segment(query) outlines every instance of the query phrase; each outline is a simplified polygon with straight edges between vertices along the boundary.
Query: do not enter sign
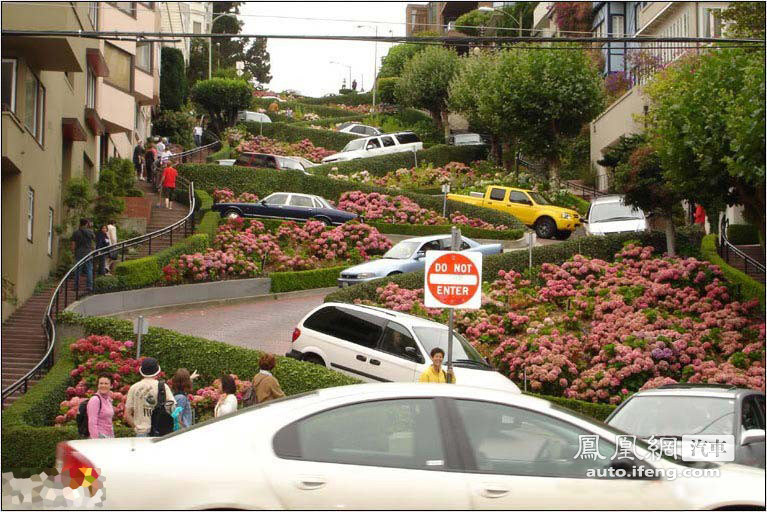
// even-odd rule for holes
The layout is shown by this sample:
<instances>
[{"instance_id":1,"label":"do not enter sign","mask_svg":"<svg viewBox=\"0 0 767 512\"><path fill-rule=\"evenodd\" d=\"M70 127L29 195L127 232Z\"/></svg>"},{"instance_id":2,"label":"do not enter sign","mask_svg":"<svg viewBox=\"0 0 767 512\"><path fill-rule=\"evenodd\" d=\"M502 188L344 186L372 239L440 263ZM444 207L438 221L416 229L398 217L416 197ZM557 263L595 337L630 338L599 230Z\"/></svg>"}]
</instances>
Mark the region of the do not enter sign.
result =
<instances>
[{"instance_id":1,"label":"do not enter sign","mask_svg":"<svg viewBox=\"0 0 767 512\"><path fill-rule=\"evenodd\" d=\"M424 303L426 307L435 308L479 309L481 305L481 282L482 254L477 252L427 251L425 261L426 270L424 292Z\"/></svg>"}]
</instances>

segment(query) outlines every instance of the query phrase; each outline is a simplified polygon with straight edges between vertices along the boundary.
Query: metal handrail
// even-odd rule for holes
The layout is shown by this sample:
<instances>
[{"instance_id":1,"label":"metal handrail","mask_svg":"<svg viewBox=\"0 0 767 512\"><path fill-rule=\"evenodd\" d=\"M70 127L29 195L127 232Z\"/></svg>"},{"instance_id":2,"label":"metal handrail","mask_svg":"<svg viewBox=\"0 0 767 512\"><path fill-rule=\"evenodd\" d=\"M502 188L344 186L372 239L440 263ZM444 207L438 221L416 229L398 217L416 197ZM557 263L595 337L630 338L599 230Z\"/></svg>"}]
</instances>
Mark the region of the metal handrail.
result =
<instances>
[{"instance_id":1,"label":"metal handrail","mask_svg":"<svg viewBox=\"0 0 767 512\"><path fill-rule=\"evenodd\" d=\"M748 275L748 268L750 264L756 271L763 274L767 274L765 266L742 251L728 240L727 235L727 231L729 224L729 220L723 216L720 227L720 238L718 247L717 247L719 256L729 263L730 252L744 260L744 273Z\"/></svg>"},{"instance_id":2,"label":"metal handrail","mask_svg":"<svg viewBox=\"0 0 767 512\"><path fill-rule=\"evenodd\" d=\"M151 255L151 240L169 233L172 241L172 232L183 224L186 236L189 230L189 222L194 232L194 213L196 205L193 183L178 175L177 179L182 186L187 186L188 190L189 210L185 217L170 225L153 232L149 233L103 248L95 249L86 255L67 271L56 287L47 307L42 322L47 341L46 353L34 367L22 377L2 391L0 399L0 406L4 405L5 399L20 389L25 393L28 389L29 380L36 375L40 375L53 365L53 353L56 341L56 333L55 318L60 313L59 302L62 285L65 295L64 302L64 309L68 304L67 286L70 276L78 269L89 262L93 263L96 258L105 256L117 250L122 253L122 261L125 261L125 249L148 242ZM173 158L184 157L204 150L220 143L216 142L174 155ZM75 301L79 299L79 278L75 285ZM55 306L55 315L52 313Z\"/></svg>"},{"instance_id":3,"label":"metal handrail","mask_svg":"<svg viewBox=\"0 0 767 512\"><path fill-rule=\"evenodd\" d=\"M602 192L594 188L570 181L567 182L568 187L574 188L581 191L581 198L585 198L586 193L592 197L600 197L609 195L608 193Z\"/></svg>"}]
</instances>

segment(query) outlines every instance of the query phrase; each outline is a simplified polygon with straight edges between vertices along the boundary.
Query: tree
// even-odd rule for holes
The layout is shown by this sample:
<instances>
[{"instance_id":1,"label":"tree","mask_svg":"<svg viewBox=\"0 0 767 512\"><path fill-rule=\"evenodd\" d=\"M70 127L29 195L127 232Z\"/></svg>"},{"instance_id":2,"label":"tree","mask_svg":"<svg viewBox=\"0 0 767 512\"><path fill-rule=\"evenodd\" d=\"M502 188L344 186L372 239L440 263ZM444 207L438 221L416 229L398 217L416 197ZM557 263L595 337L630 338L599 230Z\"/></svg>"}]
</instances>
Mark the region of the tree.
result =
<instances>
[{"instance_id":1,"label":"tree","mask_svg":"<svg viewBox=\"0 0 767 512\"><path fill-rule=\"evenodd\" d=\"M253 87L243 80L220 78L211 79L197 82L191 92L191 99L202 109L208 113L213 131L219 135L226 128L234 125L238 111L248 108L251 102Z\"/></svg>"},{"instance_id":2,"label":"tree","mask_svg":"<svg viewBox=\"0 0 767 512\"><path fill-rule=\"evenodd\" d=\"M675 239L676 235L673 219L673 210L682 198L676 190L666 182L659 156L651 146L645 144L639 146L632 152L627 161L618 165L615 174L615 188L625 195L625 204L641 209L646 213L652 213L656 214L665 221L665 229L668 254L672 256L676 255Z\"/></svg>"},{"instance_id":3,"label":"tree","mask_svg":"<svg viewBox=\"0 0 767 512\"><path fill-rule=\"evenodd\" d=\"M565 32L564 36L578 37L587 35L591 32L594 13L592 2L553 2L554 20L560 31Z\"/></svg>"},{"instance_id":4,"label":"tree","mask_svg":"<svg viewBox=\"0 0 767 512\"><path fill-rule=\"evenodd\" d=\"M382 78L397 77L401 76L405 63L418 53L424 49L426 45L407 43L392 46L386 55L382 58L381 67L378 73L378 78Z\"/></svg>"},{"instance_id":5,"label":"tree","mask_svg":"<svg viewBox=\"0 0 767 512\"><path fill-rule=\"evenodd\" d=\"M269 73L271 68L270 63L270 56L266 48L267 44L266 38L259 37L254 39L252 43L248 48L244 55L245 71L248 71L259 84L266 84L271 81L272 77Z\"/></svg>"},{"instance_id":6,"label":"tree","mask_svg":"<svg viewBox=\"0 0 767 512\"><path fill-rule=\"evenodd\" d=\"M731 2L727 8L723 11L721 16L723 21L731 23L726 32L728 36L740 38L746 38L765 39L765 2Z\"/></svg>"},{"instance_id":7,"label":"tree","mask_svg":"<svg viewBox=\"0 0 767 512\"><path fill-rule=\"evenodd\" d=\"M184 73L184 62L183 53L179 49L168 47L163 47L161 53L160 101L162 108L172 110L179 110L182 105L186 103L188 93L186 76Z\"/></svg>"},{"instance_id":8,"label":"tree","mask_svg":"<svg viewBox=\"0 0 767 512\"><path fill-rule=\"evenodd\" d=\"M454 50L436 46L430 46L415 55L404 65L399 85L398 96L404 105L422 108L429 111L438 128L444 128L446 140L449 135L448 112L447 105L449 85L459 67L459 57Z\"/></svg>"},{"instance_id":9,"label":"tree","mask_svg":"<svg viewBox=\"0 0 767 512\"><path fill-rule=\"evenodd\" d=\"M764 82L764 52L735 48L727 48L684 57L659 73L644 89L651 103L647 118L649 139L659 155L666 179L685 199L702 204L713 221L712 228L716 231L718 214L726 205L743 204L748 217L753 220L764 235L764 132L765 128L763 86Z\"/></svg>"},{"instance_id":10,"label":"tree","mask_svg":"<svg viewBox=\"0 0 767 512\"><path fill-rule=\"evenodd\" d=\"M379 78L377 82L377 92L381 103L385 103L392 104L396 103L396 93L398 86L399 78L395 77L387 77L383 78Z\"/></svg>"},{"instance_id":11,"label":"tree","mask_svg":"<svg viewBox=\"0 0 767 512\"><path fill-rule=\"evenodd\" d=\"M189 62L186 70L186 74L189 91L197 81L207 79L208 67L208 38L192 38L190 42L190 53Z\"/></svg>"},{"instance_id":12,"label":"tree","mask_svg":"<svg viewBox=\"0 0 767 512\"><path fill-rule=\"evenodd\" d=\"M470 36L476 36L483 35L483 29L489 25L490 20L494 13L492 11L486 12L475 9L465 13L458 17L455 21L456 30ZM503 25L495 25L499 27Z\"/></svg>"},{"instance_id":13,"label":"tree","mask_svg":"<svg viewBox=\"0 0 767 512\"><path fill-rule=\"evenodd\" d=\"M247 42L247 38L240 38L233 37L229 38L218 38L213 41L213 65L217 68L235 68L237 61L244 61L245 47ZM212 33L233 34L239 34L242 29L243 23L240 19L233 16L222 16L214 21L211 29ZM213 19L222 14L230 14L234 15L239 14L239 6L244 2L213 2Z\"/></svg>"},{"instance_id":14,"label":"tree","mask_svg":"<svg viewBox=\"0 0 767 512\"><path fill-rule=\"evenodd\" d=\"M647 143L647 137L643 134L634 134L626 136L621 136L617 143L607 148L603 153L603 158L595 162L601 166L609 168L614 178L617 167L623 163L627 163L631 155L636 148Z\"/></svg>"}]
</instances>

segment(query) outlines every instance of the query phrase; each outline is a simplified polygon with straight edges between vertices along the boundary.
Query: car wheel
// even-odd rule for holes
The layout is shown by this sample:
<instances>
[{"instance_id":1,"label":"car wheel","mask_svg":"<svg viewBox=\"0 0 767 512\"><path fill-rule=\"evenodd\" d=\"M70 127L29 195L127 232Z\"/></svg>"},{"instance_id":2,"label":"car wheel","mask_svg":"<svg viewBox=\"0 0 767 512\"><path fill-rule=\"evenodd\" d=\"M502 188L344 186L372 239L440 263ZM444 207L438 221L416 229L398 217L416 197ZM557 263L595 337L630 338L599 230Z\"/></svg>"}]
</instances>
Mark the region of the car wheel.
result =
<instances>
[{"instance_id":1,"label":"car wheel","mask_svg":"<svg viewBox=\"0 0 767 512\"><path fill-rule=\"evenodd\" d=\"M311 353L310 353L303 356L303 361L322 366L326 366L324 360L319 356L315 354Z\"/></svg>"},{"instance_id":2,"label":"car wheel","mask_svg":"<svg viewBox=\"0 0 767 512\"><path fill-rule=\"evenodd\" d=\"M566 240L571 236L572 232L573 231L561 230L557 230L555 237L558 240Z\"/></svg>"},{"instance_id":3,"label":"car wheel","mask_svg":"<svg viewBox=\"0 0 767 512\"><path fill-rule=\"evenodd\" d=\"M535 228L536 234L539 238L548 239L552 238L555 234L557 230L554 220L548 217L543 217L535 223Z\"/></svg>"},{"instance_id":4,"label":"car wheel","mask_svg":"<svg viewBox=\"0 0 767 512\"><path fill-rule=\"evenodd\" d=\"M319 221L323 223L327 226L331 226L332 224L330 220L326 218L322 217L318 217L320 218L314 218L311 220Z\"/></svg>"},{"instance_id":5,"label":"car wheel","mask_svg":"<svg viewBox=\"0 0 767 512\"><path fill-rule=\"evenodd\" d=\"M230 219L236 219L241 217L240 213L237 210L231 209L229 210L228 210L224 213L224 217Z\"/></svg>"}]
</instances>

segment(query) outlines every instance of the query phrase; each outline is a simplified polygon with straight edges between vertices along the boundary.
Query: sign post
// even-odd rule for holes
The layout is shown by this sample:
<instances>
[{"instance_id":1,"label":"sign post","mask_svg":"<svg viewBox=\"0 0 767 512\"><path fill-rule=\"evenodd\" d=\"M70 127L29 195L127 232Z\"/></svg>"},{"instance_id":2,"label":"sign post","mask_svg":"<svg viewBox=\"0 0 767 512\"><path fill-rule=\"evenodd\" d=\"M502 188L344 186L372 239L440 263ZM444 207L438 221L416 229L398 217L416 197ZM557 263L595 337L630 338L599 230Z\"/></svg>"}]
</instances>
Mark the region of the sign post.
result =
<instances>
[{"instance_id":1,"label":"sign post","mask_svg":"<svg viewBox=\"0 0 767 512\"><path fill-rule=\"evenodd\" d=\"M448 183L442 185L441 190L443 194L443 217L446 217L446 197L447 195L450 191L450 184Z\"/></svg>"},{"instance_id":2,"label":"sign post","mask_svg":"<svg viewBox=\"0 0 767 512\"><path fill-rule=\"evenodd\" d=\"M136 359L140 358L142 335L147 334L149 325L142 314L134 321L134 328L133 332L137 335L137 350Z\"/></svg>"},{"instance_id":3,"label":"sign post","mask_svg":"<svg viewBox=\"0 0 767 512\"><path fill-rule=\"evenodd\" d=\"M479 309L481 305L481 291L482 253L476 252L459 252L461 241L460 229L452 227L451 251L426 251L425 266L424 303L427 308L449 308L447 365L448 369L448 383L453 369L452 346L453 341L454 309Z\"/></svg>"}]
</instances>

